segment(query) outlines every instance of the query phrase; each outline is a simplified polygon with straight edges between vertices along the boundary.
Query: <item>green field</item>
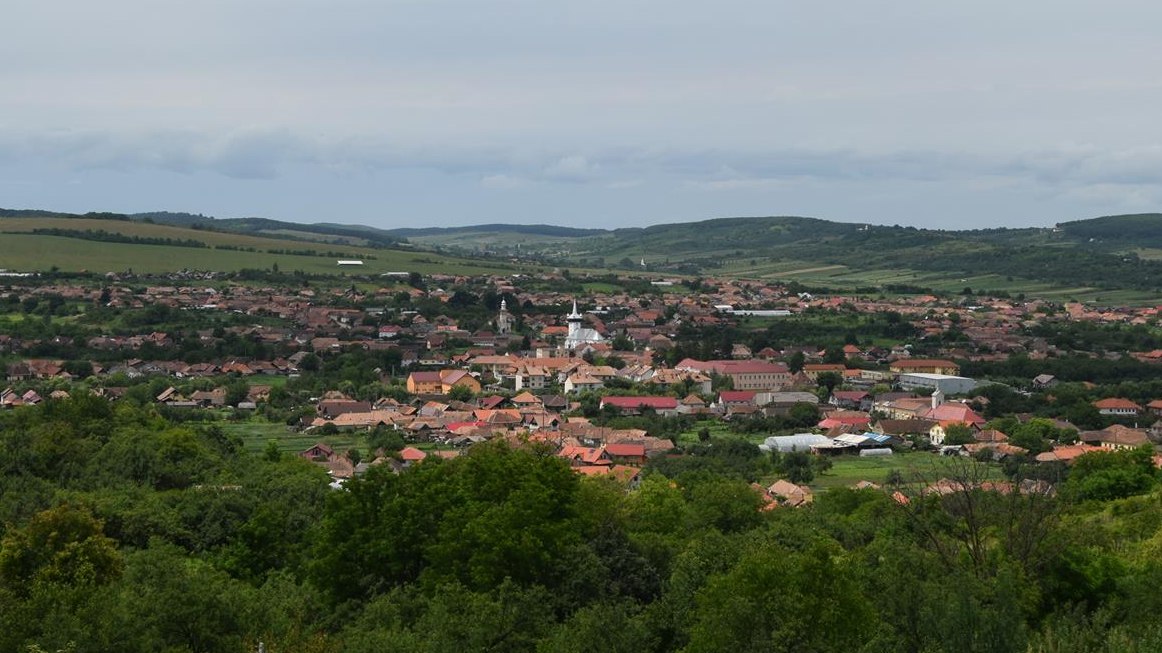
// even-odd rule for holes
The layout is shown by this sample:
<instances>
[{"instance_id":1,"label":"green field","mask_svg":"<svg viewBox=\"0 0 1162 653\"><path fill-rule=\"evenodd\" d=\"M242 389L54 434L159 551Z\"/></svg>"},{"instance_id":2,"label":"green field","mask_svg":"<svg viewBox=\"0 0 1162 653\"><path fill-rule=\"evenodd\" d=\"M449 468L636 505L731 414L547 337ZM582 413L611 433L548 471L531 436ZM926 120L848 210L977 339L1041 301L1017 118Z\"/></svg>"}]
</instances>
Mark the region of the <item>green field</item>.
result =
<instances>
[{"instance_id":1,"label":"green field","mask_svg":"<svg viewBox=\"0 0 1162 653\"><path fill-rule=\"evenodd\" d=\"M892 469L899 470L906 482L913 483L917 481L931 482L954 475L956 465L965 465L965 459L952 459L928 452L907 452L879 457L861 457L849 455L836 456L833 460L833 467L822 475L817 475L811 486L815 489L825 489L835 487L849 487L861 481L870 481L882 485ZM992 464L989 469L989 478L1002 479L1000 467Z\"/></svg>"},{"instance_id":2,"label":"green field","mask_svg":"<svg viewBox=\"0 0 1162 653\"><path fill-rule=\"evenodd\" d=\"M977 291L1003 291L1013 295L1024 294L1030 297L1042 297L1059 301L1088 301L1130 305L1155 303L1160 299L1159 294L1134 290L1104 290L1094 288L1058 285L1024 278L1003 276L998 274L964 275L953 273L929 272L906 269L874 269L856 270L844 265L827 265L805 260L740 259L729 262L715 275L788 282L796 281L808 286L824 286L842 291L863 287L880 287L893 284L917 286L941 292L958 293L969 287Z\"/></svg>"},{"instance_id":3,"label":"green field","mask_svg":"<svg viewBox=\"0 0 1162 653\"><path fill-rule=\"evenodd\" d=\"M322 436L318 434L306 434L290 430L285 424L255 422L217 423L227 435L240 437L247 451L255 453L264 451L269 441L275 439L281 452L294 454L304 450L319 442L324 442L339 451L355 448L365 450L367 445L362 433L341 433L331 436Z\"/></svg>"},{"instance_id":4,"label":"green field","mask_svg":"<svg viewBox=\"0 0 1162 653\"><path fill-rule=\"evenodd\" d=\"M304 433L292 430L287 425L257 421L239 423L223 422L215 423L228 435L240 438L246 451L253 453L264 452L270 440L277 442L279 450L285 455L293 455L305 450L320 442L326 443L339 453L352 449L358 449L365 457L369 454L365 431L341 432L334 435L327 436L316 433ZM416 443L408 445L426 451L432 451L451 448L446 445L441 446L435 443Z\"/></svg>"},{"instance_id":5,"label":"green field","mask_svg":"<svg viewBox=\"0 0 1162 653\"><path fill-rule=\"evenodd\" d=\"M299 270L309 273L326 274L375 275L396 271L417 272L424 274L502 274L514 271L535 272L540 268L488 262L479 262L425 252L380 249L344 248L344 252L376 257L357 267L338 268L335 257L314 256L157 245L100 242L67 237L4 232L0 237L0 268L23 271L47 271L54 268L67 271L120 272L131 269L136 272L159 273L188 269L192 270L235 271L243 269L269 269L276 264L284 273ZM226 237L261 241L272 248L289 249L318 249L324 246L229 234L214 234ZM205 232L178 230L184 238L198 237Z\"/></svg>"}]
</instances>

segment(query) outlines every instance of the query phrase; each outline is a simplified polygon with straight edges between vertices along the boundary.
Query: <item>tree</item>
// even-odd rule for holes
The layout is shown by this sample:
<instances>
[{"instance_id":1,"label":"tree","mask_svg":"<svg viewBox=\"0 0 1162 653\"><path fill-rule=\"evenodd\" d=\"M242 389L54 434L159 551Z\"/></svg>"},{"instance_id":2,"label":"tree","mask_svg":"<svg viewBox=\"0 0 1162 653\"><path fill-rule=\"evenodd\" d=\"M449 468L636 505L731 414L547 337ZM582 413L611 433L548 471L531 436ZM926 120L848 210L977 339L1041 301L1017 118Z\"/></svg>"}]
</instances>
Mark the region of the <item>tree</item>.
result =
<instances>
[{"instance_id":1,"label":"tree","mask_svg":"<svg viewBox=\"0 0 1162 653\"><path fill-rule=\"evenodd\" d=\"M969 444L975 442L974 432L973 429L965 424L951 424L945 428L945 436L942 444L952 446Z\"/></svg>"},{"instance_id":2,"label":"tree","mask_svg":"<svg viewBox=\"0 0 1162 653\"><path fill-rule=\"evenodd\" d=\"M796 402L789 410L786 419L787 425L793 428L809 428L818 424L820 416L817 405L807 402Z\"/></svg>"},{"instance_id":3,"label":"tree","mask_svg":"<svg viewBox=\"0 0 1162 653\"><path fill-rule=\"evenodd\" d=\"M450 400L454 401L469 402L474 398L475 394L470 387L463 385L454 385L447 395Z\"/></svg>"},{"instance_id":4,"label":"tree","mask_svg":"<svg viewBox=\"0 0 1162 653\"><path fill-rule=\"evenodd\" d=\"M67 504L63 504L34 516L24 528L9 532L0 543L0 584L19 595L28 595L36 585L46 583L70 586L106 584L120 576L124 566L115 542L103 533L103 523L92 516L88 510Z\"/></svg>"},{"instance_id":5,"label":"tree","mask_svg":"<svg viewBox=\"0 0 1162 653\"><path fill-rule=\"evenodd\" d=\"M805 363L805 355L801 350L797 350L788 358L787 362L788 368L791 373L797 373L802 370Z\"/></svg>"},{"instance_id":6,"label":"tree","mask_svg":"<svg viewBox=\"0 0 1162 653\"><path fill-rule=\"evenodd\" d=\"M238 379L227 384L225 388L226 392L225 403L230 406L237 406L238 404L247 400L249 396L249 386L244 380Z\"/></svg>"},{"instance_id":7,"label":"tree","mask_svg":"<svg viewBox=\"0 0 1162 653\"><path fill-rule=\"evenodd\" d=\"M830 347L825 352L823 359L823 363L835 364L845 362L845 356L842 347Z\"/></svg>"},{"instance_id":8,"label":"tree","mask_svg":"<svg viewBox=\"0 0 1162 653\"><path fill-rule=\"evenodd\" d=\"M498 587L506 578L521 586L539 584L551 587L560 580L559 563L582 538L576 501L579 478L564 461L529 448L515 449L501 441L475 446L467 454L446 462L420 465L398 476L375 466L366 475L347 482L346 491L334 497L322 521L311 570L315 582L335 599L364 598L416 580L429 584L459 583L475 591Z\"/></svg>"},{"instance_id":9,"label":"tree","mask_svg":"<svg viewBox=\"0 0 1162 653\"><path fill-rule=\"evenodd\" d=\"M298 367L304 371L311 372L315 372L319 370L321 366L321 362L318 356L312 353L309 353L301 359Z\"/></svg>"},{"instance_id":10,"label":"tree","mask_svg":"<svg viewBox=\"0 0 1162 653\"><path fill-rule=\"evenodd\" d=\"M813 455L804 451L797 450L780 454L772 454L778 456L775 465L776 469L791 482L797 484L803 484L810 483L815 477L815 468L812 462Z\"/></svg>"},{"instance_id":11,"label":"tree","mask_svg":"<svg viewBox=\"0 0 1162 653\"><path fill-rule=\"evenodd\" d=\"M1044 418L1034 418L1023 424L1014 424L1008 432L1010 444L1024 448L1035 454L1049 450L1053 441L1061 442L1077 436L1075 430L1058 428L1051 420Z\"/></svg>"},{"instance_id":12,"label":"tree","mask_svg":"<svg viewBox=\"0 0 1162 653\"><path fill-rule=\"evenodd\" d=\"M871 602L860 591L849 562L837 543L816 541L800 552L769 545L747 554L725 574L711 578L697 598L697 608L690 631L690 644L684 650L690 653L729 651L741 653L782 653L862 650L876 623Z\"/></svg>"},{"instance_id":13,"label":"tree","mask_svg":"<svg viewBox=\"0 0 1162 653\"><path fill-rule=\"evenodd\" d=\"M263 458L269 462L278 462L281 458L281 451L277 440L273 439L269 439L263 453Z\"/></svg>"},{"instance_id":14,"label":"tree","mask_svg":"<svg viewBox=\"0 0 1162 653\"><path fill-rule=\"evenodd\" d=\"M1153 450L1148 444L1136 449L1085 453L1076 459L1070 473L1064 494L1075 500L1100 500L1104 501L1126 497L1147 492L1158 483L1158 473L1153 464Z\"/></svg>"},{"instance_id":15,"label":"tree","mask_svg":"<svg viewBox=\"0 0 1162 653\"><path fill-rule=\"evenodd\" d=\"M819 373L816 379L816 383L822 388L825 388L829 395L834 389L842 384L843 380L842 376L836 372L827 371Z\"/></svg>"}]
</instances>

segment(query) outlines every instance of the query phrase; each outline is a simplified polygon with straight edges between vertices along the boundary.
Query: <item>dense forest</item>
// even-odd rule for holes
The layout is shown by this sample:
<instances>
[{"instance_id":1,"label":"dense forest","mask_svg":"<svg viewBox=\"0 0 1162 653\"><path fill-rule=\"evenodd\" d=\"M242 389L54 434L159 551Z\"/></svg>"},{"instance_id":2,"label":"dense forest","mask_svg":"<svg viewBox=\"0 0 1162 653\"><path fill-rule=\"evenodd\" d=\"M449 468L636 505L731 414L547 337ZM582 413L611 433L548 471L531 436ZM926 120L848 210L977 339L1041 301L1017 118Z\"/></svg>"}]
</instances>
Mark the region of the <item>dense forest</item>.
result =
<instances>
[{"instance_id":1,"label":"dense forest","mask_svg":"<svg viewBox=\"0 0 1162 653\"><path fill-rule=\"evenodd\" d=\"M1148 451L1086 454L1051 494L1026 483L1027 491L990 491L981 467L967 458L948 462L945 494L919 492L931 479L902 479L894 489L832 489L803 509L768 509L750 483L774 462L745 441L717 440L700 446L701 463L649 465L639 488L630 490L613 480L584 478L537 445L480 444L456 459L426 461L395 475L382 465L335 491L320 468L296 457L247 453L215 427L170 423L153 409L78 395L0 414L0 651L254 651L262 641L266 651L584 651L1005 652L1160 651L1162 497Z\"/></svg>"}]
</instances>

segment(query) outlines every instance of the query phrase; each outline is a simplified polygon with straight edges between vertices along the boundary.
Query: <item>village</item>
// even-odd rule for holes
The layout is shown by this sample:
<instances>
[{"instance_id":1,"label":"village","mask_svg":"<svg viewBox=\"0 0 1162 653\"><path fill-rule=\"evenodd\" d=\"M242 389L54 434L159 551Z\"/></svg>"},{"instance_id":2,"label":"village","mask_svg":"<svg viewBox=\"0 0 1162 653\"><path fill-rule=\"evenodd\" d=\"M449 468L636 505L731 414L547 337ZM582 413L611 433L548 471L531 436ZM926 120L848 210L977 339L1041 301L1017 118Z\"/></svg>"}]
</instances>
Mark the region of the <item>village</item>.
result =
<instances>
[{"instance_id":1,"label":"village","mask_svg":"<svg viewBox=\"0 0 1162 653\"><path fill-rule=\"evenodd\" d=\"M0 304L52 324L52 315L79 306L165 327L201 319L208 328L170 331L93 328L47 337L30 337L18 330L0 336L7 386L0 394L0 409L66 396L78 387L113 400L129 395L172 411L224 411L250 419L283 420L296 438L317 437L316 443L293 452L325 467L337 484L382 463L398 471L430 457L452 458L475 443L501 438L517 444L546 447L583 475L610 475L635 488L648 461L682 455L689 445L735 428L767 451L870 457L917 450L1001 463L1007 459L1062 466L1090 451L1149 447L1162 440L1162 395L1104 396L1110 388L1084 380L1083 386L1095 391L1081 424L1051 406L1058 379L1037 365L1079 353L1058 347L1037 329L1055 323L1117 329L1157 324L1157 307L1100 309L1079 304L983 297L813 295L780 285L712 279L684 285L679 279L654 281L637 293L603 283L582 294L554 288L572 280L511 277L396 277L377 289L368 283L298 287L183 279L169 285L144 285L108 276L100 285L14 284L0 292ZM1018 385L962 375L960 367L1002 362L1018 356L1037 372ZM809 316L850 321L841 344L827 330L789 342L779 336L783 325ZM759 487L770 504L803 502L812 488L782 480ZM1048 399L1041 409L1003 414L990 405L999 387L1005 396ZM346 356L382 362L357 381L327 367ZM885 316L899 338L860 337L860 316ZM335 445L385 430L398 434L395 447ZM1162 362L1162 349L1117 353L1144 366ZM1112 353L1083 352L1089 358L1112 359ZM69 357L32 356L56 351Z\"/></svg>"}]
</instances>

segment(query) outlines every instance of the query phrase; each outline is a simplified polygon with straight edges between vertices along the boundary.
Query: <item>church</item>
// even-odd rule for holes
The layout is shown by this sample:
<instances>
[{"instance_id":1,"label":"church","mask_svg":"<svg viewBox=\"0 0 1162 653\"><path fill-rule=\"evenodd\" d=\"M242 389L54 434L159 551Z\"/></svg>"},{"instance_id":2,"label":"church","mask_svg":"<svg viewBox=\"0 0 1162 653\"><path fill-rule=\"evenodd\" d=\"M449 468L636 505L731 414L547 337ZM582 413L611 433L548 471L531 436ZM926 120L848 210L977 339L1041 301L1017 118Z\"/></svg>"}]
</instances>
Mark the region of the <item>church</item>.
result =
<instances>
[{"instance_id":1,"label":"church","mask_svg":"<svg viewBox=\"0 0 1162 653\"><path fill-rule=\"evenodd\" d=\"M598 343L604 340L603 336L594 329L582 327L583 317L579 312L577 307L576 300L574 300L572 312L567 316L568 330L564 345L565 349L570 351L575 350L587 344Z\"/></svg>"}]
</instances>

